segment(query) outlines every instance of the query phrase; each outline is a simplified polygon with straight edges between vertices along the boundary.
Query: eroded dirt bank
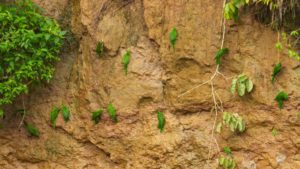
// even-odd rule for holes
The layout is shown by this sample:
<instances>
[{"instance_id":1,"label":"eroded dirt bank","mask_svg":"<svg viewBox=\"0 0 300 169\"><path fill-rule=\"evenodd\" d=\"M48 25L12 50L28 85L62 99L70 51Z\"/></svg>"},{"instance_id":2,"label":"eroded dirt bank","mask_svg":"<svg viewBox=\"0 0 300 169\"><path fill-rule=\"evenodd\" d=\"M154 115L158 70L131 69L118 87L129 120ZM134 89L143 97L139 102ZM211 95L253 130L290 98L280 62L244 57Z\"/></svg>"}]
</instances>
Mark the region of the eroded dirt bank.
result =
<instances>
[{"instance_id":1,"label":"eroded dirt bank","mask_svg":"<svg viewBox=\"0 0 300 169\"><path fill-rule=\"evenodd\" d=\"M188 169L217 168L218 151L211 137L211 130L214 120L214 114L210 112L213 105L210 87L204 86L178 99L178 95L210 78L215 69L214 56L220 45L222 10L222 0L216 0L100 0L35 0L46 9L47 14L57 19L74 33L74 39L70 38L70 42L77 41L78 44L63 52L61 62L57 64L56 75L50 85L32 89L30 95L26 97L25 106L29 113L25 119L35 124L41 130L41 138L28 138L25 129L17 130L21 117L12 113L4 121L5 128L0 130L0 168L9 169L62 169L66 168L77 169ZM270 83L270 77L274 65L278 60L277 53L274 47L277 39L277 34L254 20L249 13L244 12L239 24L227 23L225 46L230 49L229 55L224 58L221 72L228 78L244 72L251 78L255 85L254 91L249 95L242 98L229 92L230 80L226 81L221 77L216 79L215 87L222 101L225 110L238 113L246 120L247 130L244 134L236 135L227 130L216 136L220 147L230 146L240 169L300 169L300 121L296 115L299 108L300 84L299 63L282 54L281 59L285 67L275 84ZM72 114L71 121L65 124L60 116L57 122L57 129L52 129L49 120L49 113L54 105L69 104ZM113 124L106 112L100 123L96 126L91 119L91 112L107 106L112 101L118 110L119 123ZM274 98L279 90L286 90L291 96L284 109L279 110ZM132 56L128 76L124 75L121 59L127 49L131 50ZM175 53L169 47L169 32L173 27L177 27L179 35ZM163 134L157 128L157 110L164 111L167 122ZM107 49L103 57L98 58L95 52L96 44L102 39ZM207 160L210 144L213 145L213 159ZM279 133L275 138L271 132L274 127ZM22 103L18 102L14 107L20 107Z\"/></svg>"}]
</instances>

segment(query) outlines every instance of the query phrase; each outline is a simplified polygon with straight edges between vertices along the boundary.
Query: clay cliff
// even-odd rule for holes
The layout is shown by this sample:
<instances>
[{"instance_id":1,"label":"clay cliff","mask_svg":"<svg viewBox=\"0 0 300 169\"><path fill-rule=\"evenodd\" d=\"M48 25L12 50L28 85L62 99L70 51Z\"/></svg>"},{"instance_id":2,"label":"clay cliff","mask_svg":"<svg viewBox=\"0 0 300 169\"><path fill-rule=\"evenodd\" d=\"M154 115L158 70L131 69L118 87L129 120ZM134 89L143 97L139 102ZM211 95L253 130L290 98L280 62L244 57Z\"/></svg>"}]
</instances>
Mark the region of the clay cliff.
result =
<instances>
[{"instance_id":1,"label":"clay cliff","mask_svg":"<svg viewBox=\"0 0 300 169\"><path fill-rule=\"evenodd\" d=\"M212 111L213 103L210 85L204 85L181 97L179 95L209 79L214 72L216 67L214 57L221 44L221 28L223 1L219 0L92 0L36 0L36 2L45 9L45 14L56 19L63 27L71 32L66 39L67 46L62 51L61 60L56 66L56 75L50 84L32 88L29 94L25 96L25 106L28 111L25 120L34 123L41 132L40 138L29 138L24 128L18 129L18 125L22 117L11 112L3 122L4 128L0 130L0 168L7 169L159 169L187 169L218 168L219 151L211 134L215 115ZM229 21L226 25L225 47L230 49L229 54L223 58L220 70L226 77L218 76L213 83L226 111L239 113L246 121L246 133L236 135L225 128L221 134L215 134L219 147L230 146L240 169L300 169L300 120L296 115L299 109L300 83L300 63L281 53L280 59L285 67L275 83L269 83L273 67L278 61L278 54L274 46L277 41L277 33L255 20L248 10L244 10L241 19L238 23ZM230 93L230 78L244 72L251 78L255 86L253 92L243 98ZM71 120L66 124L60 116L56 128L50 127L49 114L53 106L67 104L71 111ZM91 119L91 112L101 108L105 109L110 102L116 106L119 123L113 123L106 112L97 126ZM281 111L274 99L279 90L284 90L291 96ZM122 56L129 48L132 56L127 77L123 72ZM169 32L174 26L178 31L178 38L175 52L169 47ZM161 134L157 127L157 111L163 111L166 118L165 130ZM99 58L95 51L97 43L103 39L105 46L105 54ZM20 98L11 108L22 107ZM273 136L272 131L275 127L279 135ZM222 115L218 114L218 121L222 121ZM208 157L210 146L212 151Z\"/></svg>"}]
</instances>

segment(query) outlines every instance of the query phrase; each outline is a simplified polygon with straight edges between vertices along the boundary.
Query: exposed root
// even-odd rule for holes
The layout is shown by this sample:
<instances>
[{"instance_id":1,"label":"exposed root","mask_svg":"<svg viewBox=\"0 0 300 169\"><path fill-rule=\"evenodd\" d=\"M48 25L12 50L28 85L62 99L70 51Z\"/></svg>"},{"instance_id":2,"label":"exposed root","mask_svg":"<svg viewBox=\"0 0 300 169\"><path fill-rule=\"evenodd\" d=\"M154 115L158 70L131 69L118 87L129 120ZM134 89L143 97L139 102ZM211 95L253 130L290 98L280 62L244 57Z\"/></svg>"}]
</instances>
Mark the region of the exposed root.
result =
<instances>
[{"instance_id":1,"label":"exposed root","mask_svg":"<svg viewBox=\"0 0 300 169\"><path fill-rule=\"evenodd\" d=\"M214 83L215 78L219 75L227 81L227 80L231 78L226 78L226 76L218 70L220 69L219 65L218 64L214 72L210 78L206 81L193 87L185 92L177 96L180 97L181 97L191 92L192 91L201 87L204 85L209 84L211 88L211 95L213 100L214 106L213 105L214 117L214 121L212 126L211 135L211 139L212 141L210 142L209 151L207 159L207 163L211 158L212 154L212 142L214 142L216 146L216 148L220 153L220 148L216 138L215 137L215 129L219 112L223 112L223 103L220 97L217 93L215 88ZM222 49L224 46L225 37L226 29L226 21L224 17L222 17L222 23L221 27L222 29L221 40L221 44L220 48ZM226 2L226 0L224 0L223 6L223 10L224 9Z\"/></svg>"}]
</instances>

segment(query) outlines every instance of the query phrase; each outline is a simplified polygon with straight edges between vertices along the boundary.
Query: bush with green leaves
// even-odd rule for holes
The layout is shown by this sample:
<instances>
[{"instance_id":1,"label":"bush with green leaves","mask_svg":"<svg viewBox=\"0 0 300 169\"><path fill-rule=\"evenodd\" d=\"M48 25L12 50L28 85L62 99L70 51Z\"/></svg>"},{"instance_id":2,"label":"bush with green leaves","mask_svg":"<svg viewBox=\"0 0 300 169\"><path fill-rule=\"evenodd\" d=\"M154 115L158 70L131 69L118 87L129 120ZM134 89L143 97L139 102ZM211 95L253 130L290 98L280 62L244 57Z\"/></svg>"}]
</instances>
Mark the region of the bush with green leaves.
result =
<instances>
[{"instance_id":1,"label":"bush with green leaves","mask_svg":"<svg viewBox=\"0 0 300 169\"><path fill-rule=\"evenodd\" d=\"M236 113L224 112L223 115L223 123L220 122L216 127L216 131L220 134L223 124L230 127L230 130L233 132L237 132L241 133L245 131L246 127L245 120L244 122L243 118Z\"/></svg>"},{"instance_id":2,"label":"bush with green leaves","mask_svg":"<svg viewBox=\"0 0 300 169\"><path fill-rule=\"evenodd\" d=\"M234 159L232 157L228 157L222 156L219 158L219 166L220 166L225 169L234 169L236 167L236 163Z\"/></svg>"},{"instance_id":3,"label":"bush with green leaves","mask_svg":"<svg viewBox=\"0 0 300 169\"><path fill-rule=\"evenodd\" d=\"M58 54L59 54L62 44L65 32L61 30L58 24L54 20L42 15L39 7L29 0L22 0L7 4L4 3L0 5L0 57L1 55L0 64L0 105L11 104L19 94L28 92L28 85L34 83L49 82L53 76L54 70L54 63L59 60Z\"/></svg>"},{"instance_id":4,"label":"bush with green leaves","mask_svg":"<svg viewBox=\"0 0 300 169\"><path fill-rule=\"evenodd\" d=\"M237 91L239 96L244 96L246 92L249 93L253 90L253 86L254 86L252 81L244 74L241 74L239 75L235 78L232 80L231 85L231 89L230 89L232 93L235 93L237 89Z\"/></svg>"}]
</instances>

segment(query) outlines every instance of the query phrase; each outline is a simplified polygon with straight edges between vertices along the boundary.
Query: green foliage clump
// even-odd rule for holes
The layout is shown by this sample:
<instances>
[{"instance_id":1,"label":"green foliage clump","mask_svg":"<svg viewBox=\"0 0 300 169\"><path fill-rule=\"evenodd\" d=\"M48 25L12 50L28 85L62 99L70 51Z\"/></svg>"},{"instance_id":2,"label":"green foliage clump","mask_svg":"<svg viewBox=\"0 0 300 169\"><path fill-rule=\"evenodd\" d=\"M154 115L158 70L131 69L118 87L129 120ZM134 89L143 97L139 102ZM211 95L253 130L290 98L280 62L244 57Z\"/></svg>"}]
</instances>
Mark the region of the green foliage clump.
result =
<instances>
[{"instance_id":1,"label":"green foliage clump","mask_svg":"<svg viewBox=\"0 0 300 169\"><path fill-rule=\"evenodd\" d=\"M281 63L279 63L275 65L273 69L272 78L272 83L275 81L275 77L279 74L282 68L282 67Z\"/></svg>"},{"instance_id":2,"label":"green foliage clump","mask_svg":"<svg viewBox=\"0 0 300 169\"><path fill-rule=\"evenodd\" d=\"M158 121L158 130L159 128L161 133L162 133L164 129L165 123L165 117L163 112L158 111L157 115Z\"/></svg>"},{"instance_id":3,"label":"green foliage clump","mask_svg":"<svg viewBox=\"0 0 300 169\"><path fill-rule=\"evenodd\" d=\"M128 50L123 56L122 62L124 66L125 75L127 75L128 71L128 66L130 62L131 54L132 53Z\"/></svg>"},{"instance_id":4,"label":"green foliage clump","mask_svg":"<svg viewBox=\"0 0 300 169\"><path fill-rule=\"evenodd\" d=\"M170 33L169 35L169 39L171 46L173 49L174 51L175 49L175 45L177 40L178 34L177 29L174 27Z\"/></svg>"},{"instance_id":5,"label":"green foliage clump","mask_svg":"<svg viewBox=\"0 0 300 169\"><path fill-rule=\"evenodd\" d=\"M227 157L221 156L219 159L219 166L223 167L225 169L234 169L236 167L236 163L234 159L231 157Z\"/></svg>"},{"instance_id":6,"label":"green foliage clump","mask_svg":"<svg viewBox=\"0 0 300 169\"><path fill-rule=\"evenodd\" d=\"M224 55L228 54L229 50L228 48L222 48L218 50L215 56L215 60L217 65L220 65L221 63L221 59Z\"/></svg>"},{"instance_id":7,"label":"green foliage clump","mask_svg":"<svg viewBox=\"0 0 300 169\"><path fill-rule=\"evenodd\" d=\"M25 126L27 131L30 136L39 137L40 133L38 129L33 125L32 124L28 124Z\"/></svg>"},{"instance_id":8,"label":"green foliage clump","mask_svg":"<svg viewBox=\"0 0 300 169\"><path fill-rule=\"evenodd\" d=\"M223 115L223 124L224 124L230 127L230 130L233 132L239 132L241 133L245 131L246 127L245 120L244 122L243 118L236 113L224 112Z\"/></svg>"},{"instance_id":9,"label":"green foliage clump","mask_svg":"<svg viewBox=\"0 0 300 169\"><path fill-rule=\"evenodd\" d=\"M59 112L59 109L55 106L52 110L50 114L50 121L51 123L54 128L56 127L56 120L58 116Z\"/></svg>"},{"instance_id":10,"label":"green foliage clump","mask_svg":"<svg viewBox=\"0 0 300 169\"><path fill-rule=\"evenodd\" d=\"M105 42L101 41L99 42L98 43L96 48L96 52L99 57L103 56L104 52L104 43Z\"/></svg>"},{"instance_id":11,"label":"green foliage clump","mask_svg":"<svg viewBox=\"0 0 300 169\"><path fill-rule=\"evenodd\" d=\"M68 122L70 118L70 111L68 107L64 105L63 105L61 109L62 115L65 122Z\"/></svg>"},{"instance_id":12,"label":"green foliage clump","mask_svg":"<svg viewBox=\"0 0 300 169\"><path fill-rule=\"evenodd\" d=\"M113 122L117 123L118 121L116 113L116 109L111 102L108 106L107 111L108 109L108 113L110 117L113 121Z\"/></svg>"},{"instance_id":13,"label":"green foliage clump","mask_svg":"<svg viewBox=\"0 0 300 169\"><path fill-rule=\"evenodd\" d=\"M300 112L298 112L297 115L298 118L300 118Z\"/></svg>"},{"instance_id":14,"label":"green foliage clump","mask_svg":"<svg viewBox=\"0 0 300 169\"><path fill-rule=\"evenodd\" d=\"M274 128L273 127L271 134L272 132L272 134L274 137L278 135L278 131Z\"/></svg>"},{"instance_id":15,"label":"green foliage clump","mask_svg":"<svg viewBox=\"0 0 300 169\"><path fill-rule=\"evenodd\" d=\"M231 0L230 2L226 3L224 10L224 16L227 20L234 19L234 21L238 21L239 13L239 8L249 3L249 0Z\"/></svg>"},{"instance_id":16,"label":"green foliage clump","mask_svg":"<svg viewBox=\"0 0 300 169\"><path fill-rule=\"evenodd\" d=\"M283 107L283 101L289 100L288 99L288 94L286 92L282 91L280 92L276 95L275 100L277 101L278 105L278 106L281 110Z\"/></svg>"},{"instance_id":17,"label":"green foliage clump","mask_svg":"<svg viewBox=\"0 0 300 169\"><path fill-rule=\"evenodd\" d=\"M5 4L0 4L0 57L1 55L0 64L0 105L11 104L17 96L28 91L28 85L33 82L37 83L44 82L49 82L53 75L54 71L54 63L59 60L58 54L59 54L62 44L65 32L61 30L58 24L53 20L47 17L41 15L39 8L32 3L31 0L21 0L9 5Z\"/></svg>"},{"instance_id":18,"label":"green foliage clump","mask_svg":"<svg viewBox=\"0 0 300 169\"><path fill-rule=\"evenodd\" d=\"M103 111L104 110L100 109L99 110L92 112L92 120L96 123L94 124L98 124L100 122Z\"/></svg>"},{"instance_id":19,"label":"green foliage clump","mask_svg":"<svg viewBox=\"0 0 300 169\"><path fill-rule=\"evenodd\" d=\"M249 93L252 91L253 87L254 86L252 81L244 74L241 74L237 76L237 77L232 80L231 85L231 89L230 89L232 93L235 93L237 89L237 91L239 96L244 96L246 92Z\"/></svg>"}]
</instances>

